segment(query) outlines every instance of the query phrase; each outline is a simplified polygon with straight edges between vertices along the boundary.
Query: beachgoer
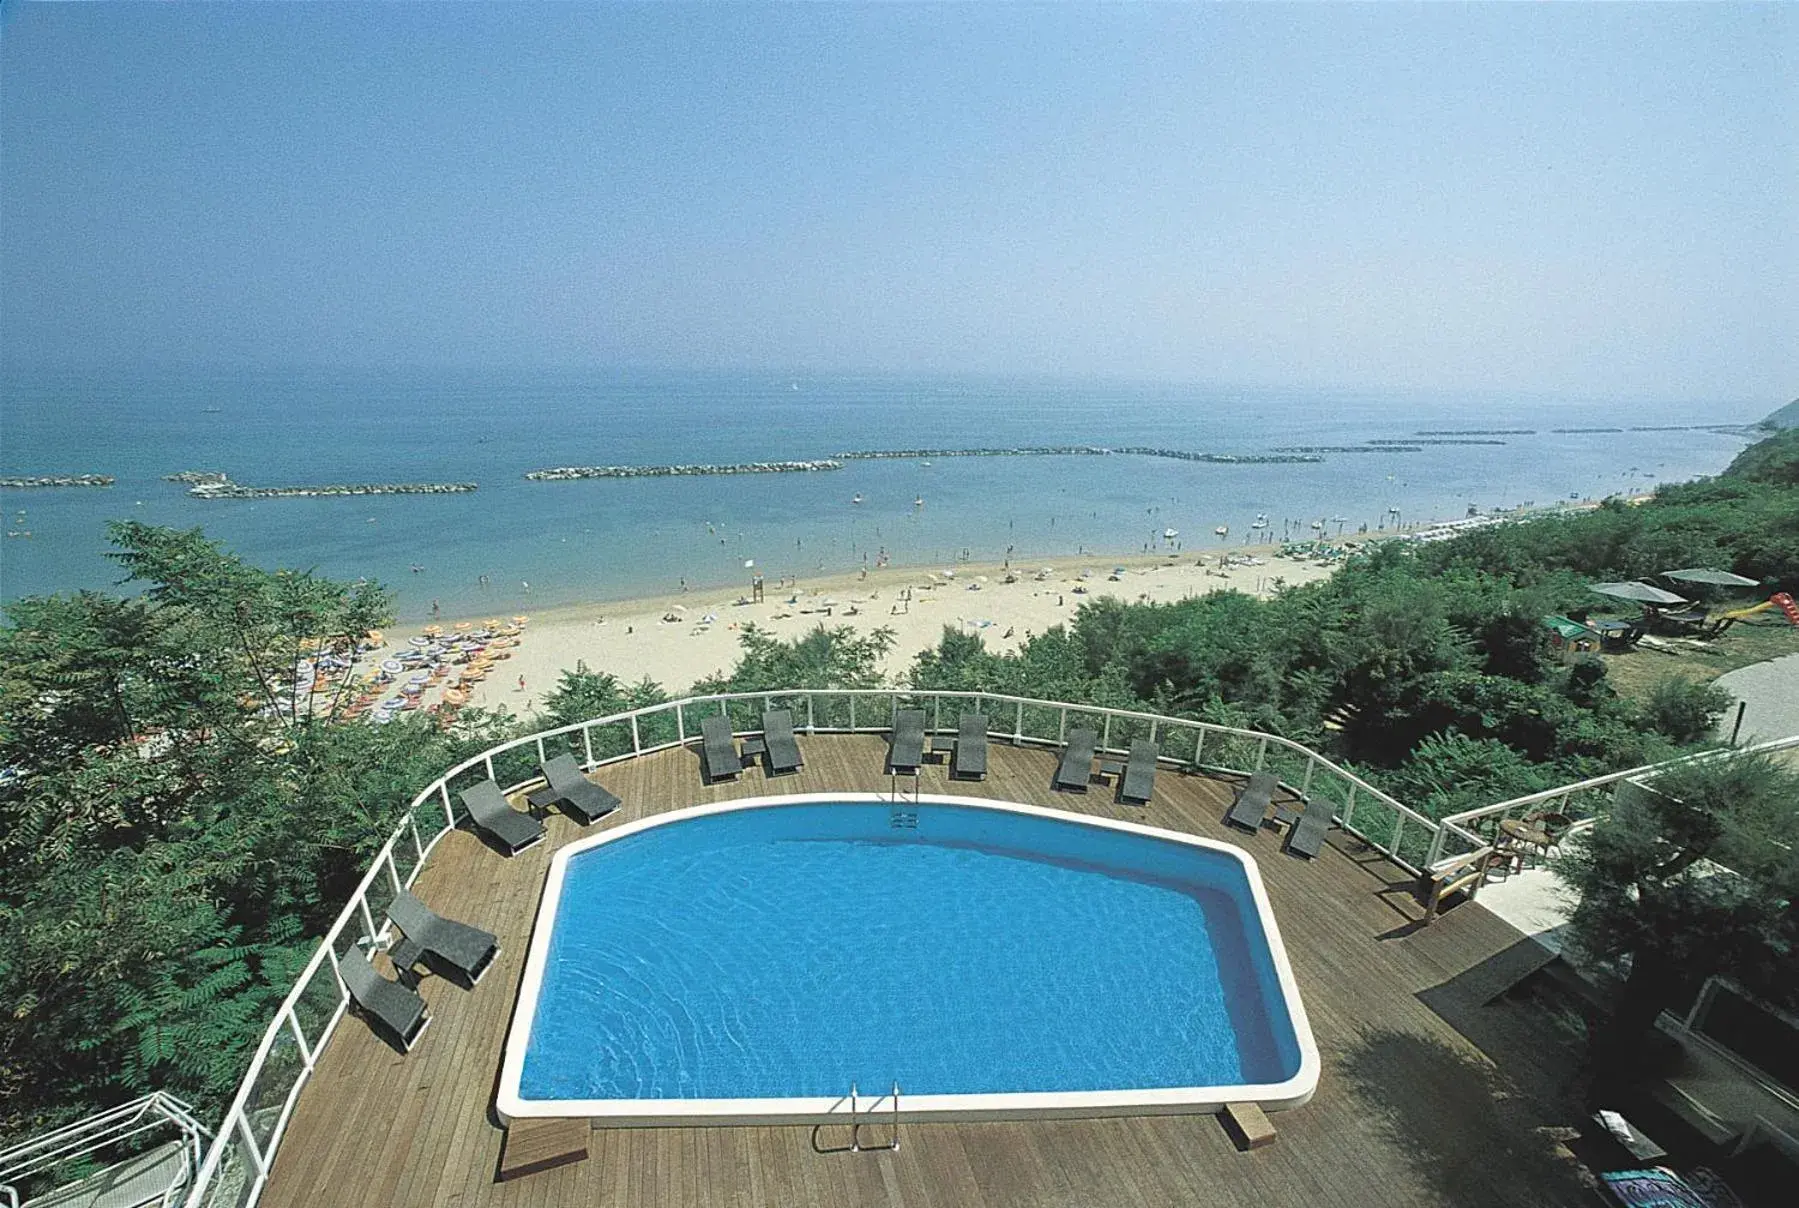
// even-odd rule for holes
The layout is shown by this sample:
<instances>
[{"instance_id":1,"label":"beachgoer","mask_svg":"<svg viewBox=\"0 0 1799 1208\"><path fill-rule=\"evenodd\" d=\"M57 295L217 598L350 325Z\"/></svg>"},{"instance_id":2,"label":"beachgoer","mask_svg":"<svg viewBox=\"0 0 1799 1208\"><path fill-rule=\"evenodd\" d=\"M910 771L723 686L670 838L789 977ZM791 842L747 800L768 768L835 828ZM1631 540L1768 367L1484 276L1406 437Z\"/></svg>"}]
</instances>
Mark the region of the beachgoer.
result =
<instances>
[{"instance_id":1,"label":"beachgoer","mask_svg":"<svg viewBox=\"0 0 1799 1208\"><path fill-rule=\"evenodd\" d=\"M433 599L431 607L431 612L434 619L440 615L440 609L439 600Z\"/></svg>"},{"instance_id":2,"label":"beachgoer","mask_svg":"<svg viewBox=\"0 0 1799 1208\"><path fill-rule=\"evenodd\" d=\"M524 676L520 675L518 679L517 690L521 692L526 691L526 681Z\"/></svg>"},{"instance_id":3,"label":"beachgoer","mask_svg":"<svg viewBox=\"0 0 1799 1208\"><path fill-rule=\"evenodd\" d=\"M530 586L528 581L521 580L521 585L524 592L528 594L530 590Z\"/></svg>"}]
</instances>

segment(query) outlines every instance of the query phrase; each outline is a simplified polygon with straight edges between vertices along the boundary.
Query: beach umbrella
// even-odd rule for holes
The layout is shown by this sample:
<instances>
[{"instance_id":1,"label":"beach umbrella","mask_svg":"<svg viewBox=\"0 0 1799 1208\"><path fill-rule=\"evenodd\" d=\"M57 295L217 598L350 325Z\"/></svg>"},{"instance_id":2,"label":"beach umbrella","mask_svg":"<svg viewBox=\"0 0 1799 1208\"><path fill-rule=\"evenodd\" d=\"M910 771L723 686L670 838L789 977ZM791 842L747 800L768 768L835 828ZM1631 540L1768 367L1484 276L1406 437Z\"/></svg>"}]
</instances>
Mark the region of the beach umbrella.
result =
<instances>
[{"instance_id":1,"label":"beach umbrella","mask_svg":"<svg viewBox=\"0 0 1799 1208\"><path fill-rule=\"evenodd\" d=\"M464 621L455 623L453 627L457 633L465 633L471 630L473 627L472 623Z\"/></svg>"},{"instance_id":2,"label":"beach umbrella","mask_svg":"<svg viewBox=\"0 0 1799 1208\"><path fill-rule=\"evenodd\" d=\"M405 670L404 665L397 659L389 659L383 661L380 665L381 670L388 672L390 674L399 674Z\"/></svg>"},{"instance_id":3,"label":"beach umbrella","mask_svg":"<svg viewBox=\"0 0 1799 1208\"><path fill-rule=\"evenodd\" d=\"M1594 584L1590 590L1598 594L1646 604L1660 605L1687 604L1686 598L1639 581L1622 582Z\"/></svg>"},{"instance_id":4,"label":"beach umbrella","mask_svg":"<svg viewBox=\"0 0 1799 1208\"><path fill-rule=\"evenodd\" d=\"M1672 580L1719 586L1752 587L1761 586L1759 581L1726 571L1703 568L1689 568L1663 572L1662 577Z\"/></svg>"},{"instance_id":5,"label":"beach umbrella","mask_svg":"<svg viewBox=\"0 0 1799 1208\"><path fill-rule=\"evenodd\" d=\"M528 622L530 617L523 615L517 615L512 618L513 625L525 626Z\"/></svg>"},{"instance_id":6,"label":"beach umbrella","mask_svg":"<svg viewBox=\"0 0 1799 1208\"><path fill-rule=\"evenodd\" d=\"M422 632L427 636L434 637L441 635L444 631L440 625L432 624L423 628Z\"/></svg>"}]
</instances>

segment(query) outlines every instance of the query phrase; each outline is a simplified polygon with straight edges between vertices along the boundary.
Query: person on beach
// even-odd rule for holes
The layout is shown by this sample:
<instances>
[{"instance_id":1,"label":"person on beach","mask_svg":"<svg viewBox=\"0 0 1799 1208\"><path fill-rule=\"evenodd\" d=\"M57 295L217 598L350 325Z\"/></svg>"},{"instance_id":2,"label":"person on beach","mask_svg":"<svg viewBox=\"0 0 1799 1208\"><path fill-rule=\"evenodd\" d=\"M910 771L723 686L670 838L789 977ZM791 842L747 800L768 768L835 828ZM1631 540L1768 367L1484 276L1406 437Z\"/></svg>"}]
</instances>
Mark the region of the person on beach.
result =
<instances>
[{"instance_id":1,"label":"person on beach","mask_svg":"<svg viewBox=\"0 0 1799 1208\"><path fill-rule=\"evenodd\" d=\"M517 691L522 692L526 691L526 681L524 675L519 675L517 686Z\"/></svg>"}]
</instances>

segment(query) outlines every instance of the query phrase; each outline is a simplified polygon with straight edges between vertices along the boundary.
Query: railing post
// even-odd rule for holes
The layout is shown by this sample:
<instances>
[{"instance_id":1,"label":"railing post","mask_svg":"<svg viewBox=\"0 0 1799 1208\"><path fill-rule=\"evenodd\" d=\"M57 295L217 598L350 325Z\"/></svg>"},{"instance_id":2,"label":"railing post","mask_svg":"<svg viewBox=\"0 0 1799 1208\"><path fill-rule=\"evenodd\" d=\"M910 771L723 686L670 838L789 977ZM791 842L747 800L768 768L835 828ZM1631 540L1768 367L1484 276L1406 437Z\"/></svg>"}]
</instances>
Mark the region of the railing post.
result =
<instances>
[{"instance_id":1,"label":"railing post","mask_svg":"<svg viewBox=\"0 0 1799 1208\"><path fill-rule=\"evenodd\" d=\"M853 733L856 729L856 697L855 693L851 692L848 697L849 701L849 731Z\"/></svg>"},{"instance_id":2,"label":"railing post","mask_svg":"<svg viewBox=\"0 0 1799 1208\"><path fill-rule=\"evenodd\" d=\"M633 741L633 754L641 754L642 748L639 726L639 716L637 712L633 712L631 716L631 729Z\"/></svg>"},{"instance_id":3,"label":"railing post","mask_svg":"<svg viewBox=\"0 0 1799 1208\"><path fill-rule=\"evenodd\" d=\"M454 829L456 822L453 807L449 794L446 781L439 780L439 790L446 816L446 829Z\"/></svg>"},{"instance_id":4,"label":"railing post","mask_svg":"<svg viewBox=\"0 0 1799 1208\"><path fill-rule=\"evenodd\" d=\"M357 902L368 929L367 933L372 943L378 933L378 928L374 922L374 918L365 895Z\"/></svg>"},{"instance_id":5,"label":"railing post","mask_svg":"<svg viewBox=\"0 0 1799 1208\"><path fill-rule=\"evenodd\" d=\"M583 725L582 734L585 758L584 768L592 768L594 761L592 742L592 729L590 725Z\"/></svg>"},{"instance_id":6,"label":"railing post","mask_svg":"<svg viewBox=\"0 0 1799 1208\"><path fill-rule=\"evenodd\" d=\"M941 695L933 694L932 700L933 704L932 717L932 731L933 737L941 731Z\"/></svg>"},{"instance_id":7,"label":"railing post","mask_svg":"<svg viewBox=\"0 0 1799 1208\"><path fill-rule=\"evenodd\" d=\"M1105 752L1111 748L1110 736L1113 717L1111 712L1107 711L1104 716L1100 749Z\"/></svg>"},{"instance_id":8,"label":"railing post","mask_svg":"<svg viewBox=\"0 0 1799 1208\"><path fill-rule=\"evenodd\" d=\"M1207 731L1203 724L1197 728L1197 737L1194 750L1193 764L1196 771L1201 767L1201 756Z\"/></svg>"},{"instance_id":9,"label":"railing post","mask_svg":"<svg viewBox=\"0 0 1799 1208\"><path fill-rule=\"evenodd\" d=\"M535 745L538 756L538 761L540 766L547 761L543 738L540 736L535 739Z\"/></svg>"},{"instance_id":10,"label":"railing post","mask_svg":"<svg viewBox=\"0 0 1799 1208\"><path fill-rule=\"evenodd\" d=\"M1427 874L1441 859L1447 836L1447 827L1439 819L1435 825L1433 835L1424 862L1424 867Z\"/></svg>"},{"instance_id":11,"label":"railing post","mask_svg":"<svg viewBox=\"0 0 1799 1208\"><path fill-rule=\"evenodd\" d=\"M391 846L385 857L391 882L397 894L406 891L397 871L397 867L392 857Z\"/></svg>"},{"instance_id":12,"label":"railing post","mask_svg":"<svg viewBox=\"0 0 1799 1208\"><path fill-rule=\"evenodd\" d=\"M306 1069L310 1072L316 1063L316 1055L308 1044L296 1017L290 1011L287 1015L287 1020L303 1059Z\"/></svg>"},{"instance_id":13,"label":"railing post","mask_svg":"<svg viewBox=\"0 0 1799 1208\"><path fill-rule=\"evenodd\" d=\"M1301 796L1308 795L1313 775L1317 764L1317 758L1308 752L1308 757L1305 767L1300 788Z\"/></svg>"},{"instance_id":14,"label":"railing post","mask_svg":"<svg viewBox=\"0 0 1799 1208\"><path fill-rule=\"evenodd\" d=\"M1268 744L1268 738L1265 734L1260 740L1256 762L1253 770L1256 772L1262 771L1264 767Z\"/></svg>"},{"instance_id":15,"label":"railing post","mask_svg":"<svg viewBox=\"0 0 1799 1208\"><path fill-rule=\"evenodd\" d=\"M1349 828L1351 824L1357 795L1357 784L1351 779L1348 783L1348 791L1343 811L1342 824L1345 829Z\"/></svg>"},{"instance_id":16,"label":"railing post","mask_svg":"<svg viewBox=\"0 0 1799 1208\"><path fill-rule=\"evenodd\" d=\"M1396 809L1393 834L1389 851L1391 855L1398 857L1405 819L1404 813Z\"/></svg>"},{"instance_id":17,"label":"railing post","mask_svg":"<svg viewBox=\"0 0 1799 1208\"><path fill-rule=\"evenodd\" d=\"M677 702L675 708L677 723L677 733L678 741L684 745L685 741L684 704Z\"/></svg>"},{"instance_id":18,"label":"railing post","mask_svg":"<svg viewBox=\"0 0 1799 1208\"><path fill-rule=\"evenodd\" d=\"M257 1173L256 1181L259 1185L266 1177L268 1170L268 1161L262 1154L249 1125L247 1116L239 1110L235 1122Z\"/></svg>"},{"instance_id":19,"label":"railing post","mask_svg":"<svg viewBox=\"0 0 1799 1208\"><path fill-rule=\"evenodd\" d=\"M1062 744L1066 742L1067 721L1067 707L1063 706L1060 710L1059 717L1058 737L1057 740L1058 744Z\"/></svg>"},{"instance_id":20,"label":"railing post","mask_svg":"<svg viewBox=\"0 0 1799 1208\"><path fill-rule=\"evenodd\" d=\"M815 695L809 692L806 696L806 729L809 736L815 731L815 711L814 707Z\"/></svg>"},{"instance_id":21,"label":"railing post","mask_svg":"<svg viewBox=\"0 0 1799 1208\"><path fill-rule=\"evenodd\" d=\"M489 779L494 781L497 785L497 779L491 754L484 754L483 758L483 762Z\"/></svg>"}]
</instances>

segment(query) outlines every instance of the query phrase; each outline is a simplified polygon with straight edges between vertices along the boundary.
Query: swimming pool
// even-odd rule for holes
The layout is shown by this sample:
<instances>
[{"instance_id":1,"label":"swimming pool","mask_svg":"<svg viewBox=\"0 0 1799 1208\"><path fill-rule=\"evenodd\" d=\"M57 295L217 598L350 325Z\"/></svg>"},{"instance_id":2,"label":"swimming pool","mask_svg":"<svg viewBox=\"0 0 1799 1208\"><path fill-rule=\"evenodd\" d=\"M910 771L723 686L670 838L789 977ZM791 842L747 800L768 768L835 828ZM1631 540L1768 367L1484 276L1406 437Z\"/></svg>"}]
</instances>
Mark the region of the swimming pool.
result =
<instances>
[{"instance_id":1,"label":"swimming pool","mask_svg":"<svg viewBox=\"0 0 1799 1208\"><path fill-rule=\"evenodd\" d=\"M503 1116L581 1116L612 1124L811 1121L838 1115L853 1081L866 1097L898 1087L904 1117L945 1119L1216 1110L1222 1103L1252 1100L1274 1109L1303 1103L1315 1088L1320 1063L1254 860L1236 848L1183 834L1008 803L943 796L895 805L872 795L807 795L695 807L619 827L565 847L552 860L504 1060L497 1106Z\"/></svg>"}]
</instances>

